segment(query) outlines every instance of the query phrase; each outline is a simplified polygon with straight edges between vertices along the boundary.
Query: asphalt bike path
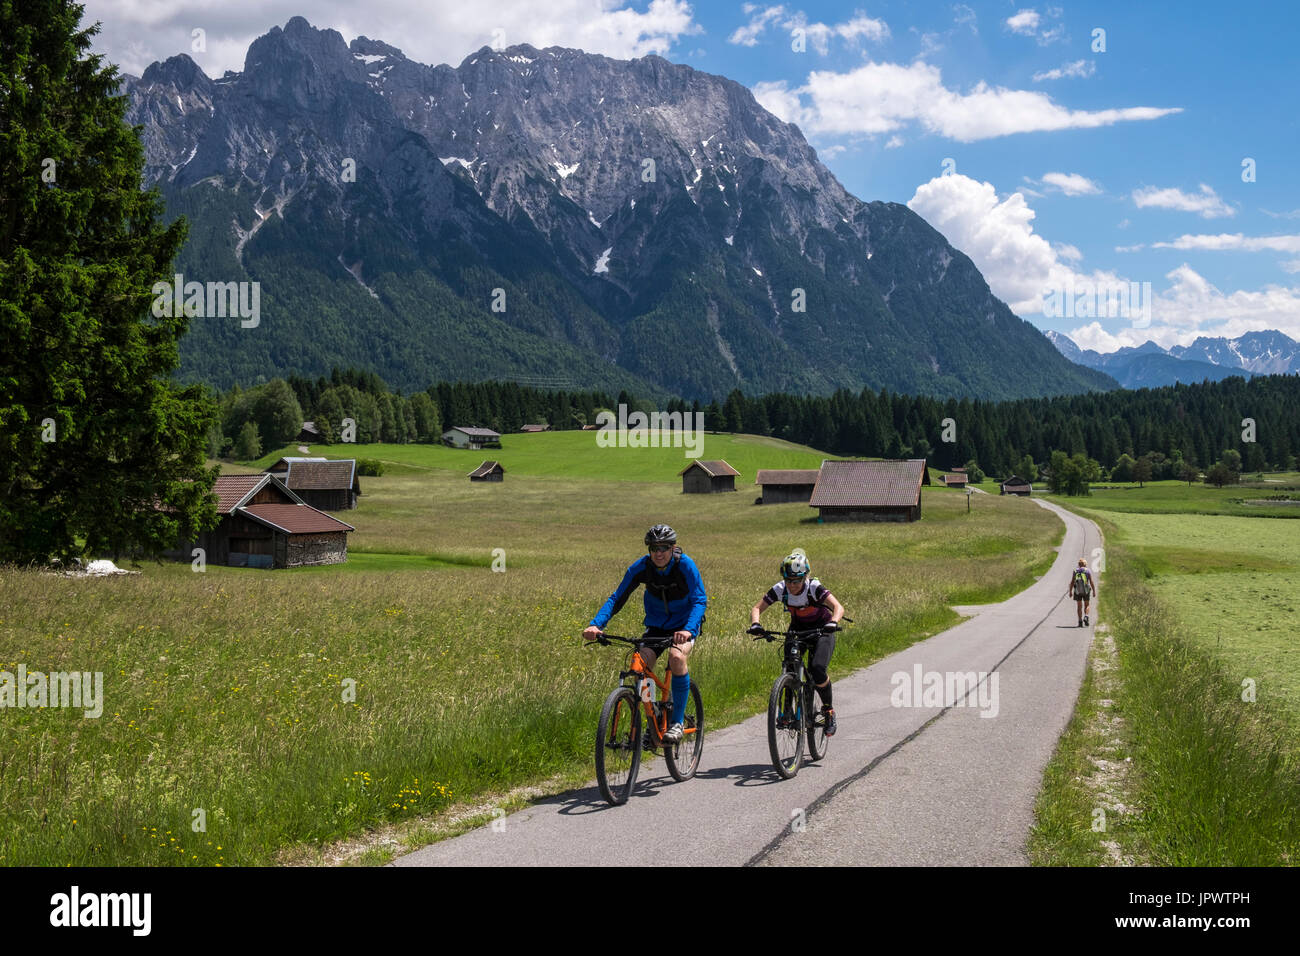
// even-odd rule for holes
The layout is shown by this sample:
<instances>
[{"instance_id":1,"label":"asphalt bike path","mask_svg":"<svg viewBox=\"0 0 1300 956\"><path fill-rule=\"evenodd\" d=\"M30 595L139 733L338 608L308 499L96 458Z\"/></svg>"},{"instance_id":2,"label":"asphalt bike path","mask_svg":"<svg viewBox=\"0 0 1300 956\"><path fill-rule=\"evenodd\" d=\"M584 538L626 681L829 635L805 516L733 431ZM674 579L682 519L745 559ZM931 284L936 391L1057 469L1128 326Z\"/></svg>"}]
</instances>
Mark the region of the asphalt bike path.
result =
<instances>
[{"instance_id":1,"label":"asphalt bike path","mask_svg":"<svg viewBox=\"0 0 1300 956\"><path fill-rule=\"evenodd\" d=\"M722 730L708 730L697 777L675 784L661 759L643 759L635 792L623 807L608 806L594 784L549 798L453 839L436 843L392 861L395 866L634 865L663 862L667 839L674 865L819 864L864 865L1026 865L1025 849L1043 770L1069 720L1082 682L1092 628L1077 628L1074 600L1064 597L1071 572L1081 556L1092 566L1101 537L1094 523L1045 501L1032 500L1062 517L1067 532L1051 570L1040 580L1004 602L969 610L971 618L834 683L838 731L824 760L803 764L796 778L781 781L770 763L765 712ZM780 671L775 646L759 642L754 650L771 658L773 681ZM706 720L709 706L707 670L701 682ZM840 641L862 639L849 630Z\"/></svg>"}]
</instances>

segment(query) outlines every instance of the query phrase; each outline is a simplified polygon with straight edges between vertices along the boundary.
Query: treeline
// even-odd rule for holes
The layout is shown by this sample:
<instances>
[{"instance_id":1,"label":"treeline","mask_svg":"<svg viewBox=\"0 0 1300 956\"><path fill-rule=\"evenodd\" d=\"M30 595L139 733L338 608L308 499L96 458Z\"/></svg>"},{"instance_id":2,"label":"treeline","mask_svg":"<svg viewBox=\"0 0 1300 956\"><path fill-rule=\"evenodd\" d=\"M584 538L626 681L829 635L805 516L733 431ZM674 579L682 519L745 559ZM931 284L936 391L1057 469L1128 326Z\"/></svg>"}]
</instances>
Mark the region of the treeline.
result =
<instances>
[{"instance_id":1,"label":"treeline","mask_svg":"<svg viewBox=\"0 0 1300 956\"><path fill-rule=\"evenodd\" d=\"M767 435L818 448L836 455L927 459L937 468L972 465L995 477L1039 469L1058 451L1098 462L1105 474L1088 476L1130 480L1184 478L1190 470L1210 468L1231 448L1241 454L1240 470L1294 469L1300 446L1300 376L1229 378L1219 382L992 403L968 399L938 399L872 391L840 390L829 396L798 396L780 392L752 398L734 390L722 404L669 400L663 411L702 414L705 429ZM437 442L446 427L479 426L509 434L530 423L545 423L560 431L594 423L602 409L655 410L652 403L626 393L550 391L509 382L439 383L409 396L390 390L375 373L335 369L328 378L277 380L250 390L233 389L221 397L220 434L213 438L235 457L246 458L254 438L263 450L294 441L303 420L313 420L327 442L339 441L344 418L355 422L355 442Z\"/></svg>"}]
</instances>

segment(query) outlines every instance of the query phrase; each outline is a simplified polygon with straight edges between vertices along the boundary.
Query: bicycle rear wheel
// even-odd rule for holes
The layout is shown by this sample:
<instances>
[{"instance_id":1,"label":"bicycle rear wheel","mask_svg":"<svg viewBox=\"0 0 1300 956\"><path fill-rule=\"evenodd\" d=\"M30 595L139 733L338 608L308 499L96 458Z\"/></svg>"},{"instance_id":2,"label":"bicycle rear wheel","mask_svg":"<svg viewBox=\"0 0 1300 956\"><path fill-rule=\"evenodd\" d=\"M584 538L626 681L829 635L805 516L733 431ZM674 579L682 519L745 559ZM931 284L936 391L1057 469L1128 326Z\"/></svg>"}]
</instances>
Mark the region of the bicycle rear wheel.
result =
<instances>
[{"instance_id":1,"label":"bicycle rear wheel","mask_svg":"<svg viewBox=\"0 0 1300 956\"><path fill-rule=\"evenodd\" d=\"M770 695L768 713L768 733L770 753L774 767L782 778L789 779L797 775L803 748L805 725L800 684L794 674L784 673L775 681Z\"/></svg>"},{"instance_id":2,"label":"bicycle rear wheel","mask_svg":"<svg viewBox=\"0 0 1300 956\"><path fill-rule=\"evenodd\" d=\"M826 719L817 706L816 692L811 685L806 685L805 710L807 725L807 748L810 761L817 761L826 756L829 740L826 734Z\"/></svg>"},{"instance_id":3,"label":"bicycle rear wheel","mask_svg":"<svg viewBox=\"0 0 1300 956\"><path fill-rule=\"evenodd\" d=\"M681 782L691 778L697 770L703 749L704 719L701 695L695 678L691 676L690 693L683 720L683 737L680 742L667 748L664 755L669 772L676 781Z\"/></svg>"},{"instance_id":4,"label":"bicycle rear wheel","mask_svg":"<svg viewBox=\"0 0 1300 956\"><path fill-rule=\"evenodd\" d=\"M642 753L641 710L635 694L630 688L621 686L610 693L604 705L598 723L595 754L597 781L602 795L612 806L626 803L635 785Z\"/></svg>"}]
</instances>

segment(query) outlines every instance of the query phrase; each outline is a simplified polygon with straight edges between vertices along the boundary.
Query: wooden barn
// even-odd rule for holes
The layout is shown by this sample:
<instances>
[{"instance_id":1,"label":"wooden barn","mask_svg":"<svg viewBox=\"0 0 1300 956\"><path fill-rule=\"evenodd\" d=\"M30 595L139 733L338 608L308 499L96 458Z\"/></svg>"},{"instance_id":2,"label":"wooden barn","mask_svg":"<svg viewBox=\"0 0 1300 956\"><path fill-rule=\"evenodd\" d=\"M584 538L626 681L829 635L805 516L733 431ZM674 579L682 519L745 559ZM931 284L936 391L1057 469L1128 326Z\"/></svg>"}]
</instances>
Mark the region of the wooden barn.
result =
<instances>
[{"instance_id":1,"label":"wooden barn","mask_svg":"<svg viewBox=\"0 0 1300 956\"><path fill-rule=\"evenodd\" d=\"M471 481L481 481L502 482L504 475L504 469L498 461L485 461L468 475Z\"/></svg>"},{"instance_id":2,"label":"wooden barn","mask_svg":"<svg viewBox=\"0 0 1300 956\"><path fill-rule=\"evenodd\" d=\"M473 450L479 450L485 447L500 447L501 435L491 429L476 427L453 427L444 432L441 437L444 444L459 448L467 448Z\"/></svg>"},{"instance_id":3,"label":"wooden barn","mask_svg":"<svg viewBox=\"0 0 1300 956\"><path fill-rule=\"evenodd\" d=\"M551 427L549 424L543 423L541 424L526 424L521 427L521 432L526 433L536 433L550 431Z\"/></svg>"},{"instance_id":4,"label":"wooden barn","mask_svg":"<svg viewBox=\"0 0 1300 956\"><path fill-rule=\"evenodd\" d=\"M735 479L740 474L724 460L702 460L696 459L678 474L682 477L682 493L693 493L735 492Z\"/></svg>"},{"instance_id":5,"label":"wooden barn","mask_svg":"<svg viewBox=\"0 0 1300 956\"><path fill-rule=\"evenodd\" d=\"M206 563L239 567L276 568L343 563L347 560L347 534L355 528L305 503L273 474L233 475L218 477L214 488L218 501L219 524L212 530L201 534L198 541L182 545L174 555L181 560L190 560L194 546L204 549Z\"/></svg>"},{"instance_id":6,"label":"wooden barn","mask_svg":"<svg viewBox=\"0 0 1300 956\"><path fill-rule=\"evenodd\" d=\"M755 482L761 489L761 504L769 504L809 501L818 478L819 469L758 469Z\"/></svg>"},{"instance_id":7,"label":"wooden barn","mask_svg":"<svg viewBox=\"0 0 1300 956\"><path fill-rule=\"evenodd\" d=\"M283 457L271 465L265 472L274 475L305 502L315 508L327 511L348 510L356 507L361 493L355 460L299 457Z\"/></svg>"},{"instance_id":8,"label":"wooden barn","mask_svg":"<svg viewBox=\"0 0 1300 956\"><path fill-rule=\"evenodd\" d=\"M819 520L888 521L915 521L921 518L921 485L929 483L925 459L908 460L862 461L823 461L809 505L819 509Z\"/></svg>"},{"instance_id":9,"label":"wooden barn","mask_svg":"<svg viewBox=\"0 0 1300 956\"><path fill-rule=\"evenodd\" d=\"M297 440L298 442L310 444L321 442L321 434L319 429L314 421L303 421Z\"/></svg>"},{"instance_id":10,"label":"wooden barn","mask_svg":"<svg viewBox=\"0 0 1300 956\"><path fill-rule=\"evenodd\" d=\"M1001 483L1000 490L1000 494L1005 495L1009 494L1023 496L1031 496L1032 490L1032 486L1030 482L1018 476L1013 475Z\"/></svg>"},{"instance_id":11,"label":"wooden barn","mask_svg":"<svg viewBox=\"0 0 1300 956\"><path fill-rule=\"evenodd\" d=\"M954 473L950 474L945 474L940 476L940 480L945 486L952 487L966 487L968 484L968 475L964 473Z\"/></svg>"}]
</instances>

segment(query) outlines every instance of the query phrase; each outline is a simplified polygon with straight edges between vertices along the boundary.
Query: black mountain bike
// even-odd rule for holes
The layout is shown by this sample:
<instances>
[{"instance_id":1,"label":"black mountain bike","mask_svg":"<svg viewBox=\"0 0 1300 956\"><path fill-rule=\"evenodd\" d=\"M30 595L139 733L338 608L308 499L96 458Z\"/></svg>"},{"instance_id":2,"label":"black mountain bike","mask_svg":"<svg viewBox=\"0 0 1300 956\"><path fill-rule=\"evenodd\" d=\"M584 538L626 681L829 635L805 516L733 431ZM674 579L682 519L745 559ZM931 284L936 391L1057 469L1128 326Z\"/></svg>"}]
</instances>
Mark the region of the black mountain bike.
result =
<instances>
[{"instance_id":1,"label":"black mountain bike","mask_svg":"<svg viewBox=\"0 0 1300 956\"><path fill-rule=\"evenodd\" d=\"M775 681L770 694L768 712L768 737L770 753L774 767L782 778L789 779L797 775L806 740L810 762L824 758L828 748L825 716L816 705L815 685L805 663L805 653L813 647L824 631L816 629L805 631L766 631L753 639L772 641L785 638L781 654L783 672ZM835 633L843 629L842 623Z\"/></svg>"}]
</instances>

